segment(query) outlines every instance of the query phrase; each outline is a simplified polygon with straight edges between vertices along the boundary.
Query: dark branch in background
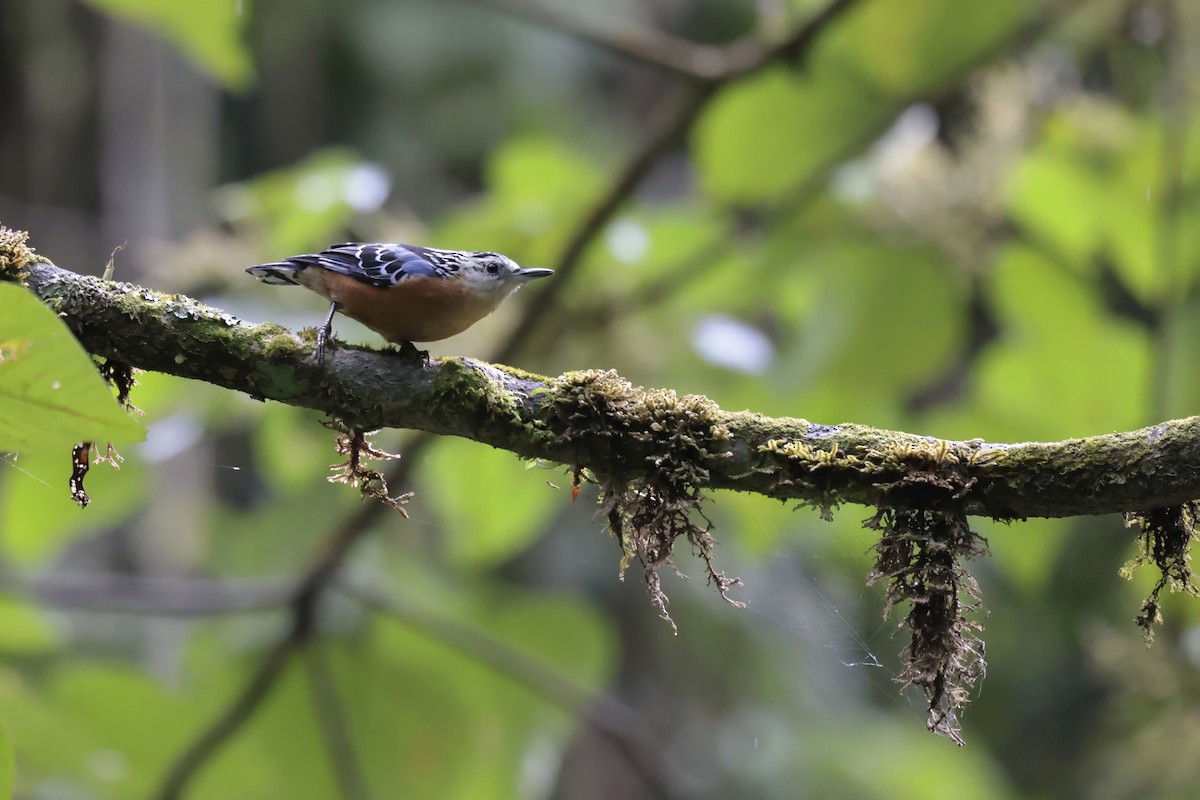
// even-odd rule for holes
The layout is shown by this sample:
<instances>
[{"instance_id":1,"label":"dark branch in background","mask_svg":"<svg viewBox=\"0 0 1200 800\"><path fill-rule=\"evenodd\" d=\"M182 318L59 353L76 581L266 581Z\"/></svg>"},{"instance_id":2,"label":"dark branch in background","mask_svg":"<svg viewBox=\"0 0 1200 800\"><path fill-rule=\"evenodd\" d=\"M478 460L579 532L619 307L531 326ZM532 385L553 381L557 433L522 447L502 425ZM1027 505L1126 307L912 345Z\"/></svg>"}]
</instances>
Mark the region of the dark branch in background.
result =
<instances>
[{"instance_id":1,"label":"dark branch in background","mask_svg":"<svg viewBox=\"0 0 1200 800\"><path fill-rule=\"evenodd\" d=\"M747 51L758 52L762 49L756 40L728 46L716 46L693 43L662 31L639 27L601 28L587 22L574 13L540 3L521 0L473 0L476 4L500 10L539 26L565 35L587 44L599 47L617 55L691 78L711 78L728 71L730 64L745 59Z\"/></svg>"},{"instance_id":2,"label":"dark branch in background","mask_svg":"<svg viewBox=\"0 0 1200 800\"><path fill-rule=\"evenodd\" d=\"M557 670L508 646L503 642L449 616L379 589L339 579L334 588L369 608L477 660L571 715L578 715L613 747L653 792L655 796L667 798L680 796L679 790L668 787L667 772L658 753L660 744L653 739L650 724L633 709L603 693L593 694L581 688Z\"/></svg>"},{"instance_id":3,"label":"dark branch in background","mask_svg":"<svg viewBox=\"0 0 1200 800\"><path fill-rule=\"evenodd\" d=\"M290 600L291 616L289 628L284 637L267 651L251 678L226 709L188 746L168 772L157 797L169 800L181 797L193 777L232 737L254 713L270 692L288 665L292 655L303 650L317 631L318 606L323 593L352 546L369 528L373 521L388 509L383 503L370 503L362 506L345 518L328 539L325 547L293 589Z\"/></svg>"},{"instance_id":4,"label":"dark branch in background","mask_svg":"<svg viewBox=\"0 0 1200 800\"><path fill-rule=\"evenodd\" d=\"M320 643L304 649L304 660L316 723L325 742L342 797L348 800L368 800L371 796L364 773L358 760L351 735L326 653Z\"/></svg>"},{"instance_id":5,"label":"dark branch in background","mask_svg":"<svg viewBox=\"0 0 1200 800\"><path fill-rule=\"evenodd\" d=\"M194 774L227 742L256 711L287 666L294 652L299 651L303 643L295 634L294 630L270 649L246 685L230 705L219 716L183 753L168 773L156 796L164 800L180 798Z\"/></svg>"},{"instance_id":6,"label":"dark branch in background","mask_svg":"<svg viewBox=\"0 0 1200 800\"><path fill-rule=\"evenodd\" d=\"M971 63L965 64L951 82L914 95L895 98L893 107L874 125L864 127L855 137L847 137L840 148L773 206L762 210L762 228L785 224L825 190L830 172L839 164L861 152L885 132L900 112L918 102L936 103L941 98L961 90L963 82L978 69L1011 50L1026 48L1073 9L1078 0L1069 0L1033 16L1004 39L977 54ZM707 271L721 265L721 259L742 245L737 234L722 232L654 276L645 284L631 291L621 291L618 304L611 296L586 299L567 316L558 314L539 326L546 337L553 340L569 323L581 329L604 323L618 314L625 317L663 302L685 282L701 279ZM906 403L908 410L925 410L956 391L964 370L973 363L992 336L995 323L992 313L981 300L981 289L977 281L972 285L969 306L971 331L958 358L945 373L928 386L916 390ZM512 358L496 356L494 361L508 361Z\"/></svg>"}]
</instances>

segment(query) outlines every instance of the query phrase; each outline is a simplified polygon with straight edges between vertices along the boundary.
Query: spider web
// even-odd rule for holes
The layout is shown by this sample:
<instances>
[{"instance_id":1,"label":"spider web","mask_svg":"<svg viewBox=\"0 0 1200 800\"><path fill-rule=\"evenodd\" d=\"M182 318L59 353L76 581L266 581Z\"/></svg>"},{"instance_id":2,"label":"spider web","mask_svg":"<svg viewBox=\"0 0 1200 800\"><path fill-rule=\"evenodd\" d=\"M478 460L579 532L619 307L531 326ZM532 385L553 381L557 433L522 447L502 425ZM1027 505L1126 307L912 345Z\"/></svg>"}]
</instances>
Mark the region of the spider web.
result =
<instances>
[{"instance_id":1,"label":"spider web","mask_svg":"<svg viewBox=\"0 0 1200 800\"><path fill-rule=\"evenodd\" d=\"M805 675L806 682L824 681L824 694L847 691L850 676L879 701L894 704L906 714L924 720L925 708L916 693L901 693L893 677L901 670L897 653L902 645L893 635L897 622L881 618L882 594L873 592L862 583L862 575L846 564L822 562L821 553L780 550L768 557L759 574L748 576L742 598L748 601L747 610L764 624L799 643L823 676ZM862 622L873 617L877 622Z\"/></svg>"}]
</instances>

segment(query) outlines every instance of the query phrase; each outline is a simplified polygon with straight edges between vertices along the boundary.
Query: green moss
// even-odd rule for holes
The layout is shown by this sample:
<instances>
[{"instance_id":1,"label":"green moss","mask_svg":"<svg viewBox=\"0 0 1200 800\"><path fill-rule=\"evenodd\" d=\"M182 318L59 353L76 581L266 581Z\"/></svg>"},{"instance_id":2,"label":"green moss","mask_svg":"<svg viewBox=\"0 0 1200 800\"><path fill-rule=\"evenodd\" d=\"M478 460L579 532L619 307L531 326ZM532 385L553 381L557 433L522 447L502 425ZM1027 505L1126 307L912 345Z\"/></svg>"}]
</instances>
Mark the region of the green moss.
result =
<instances>
[{"instance_id":1,"label":"green moss","mask_svg":"<svg viewBox=\"0 0 1200 800\"><path fill-rule=\"evenodd\" d=\"M1145 642L1149 646L1154 640L1154 625L1162 623L1161 594L1165 587L1170 593L1183 592L1194 597L1200 594L1191 562L1193 543L1199 539L1196 529L1196 521L1200 513L1200 503L1193 501L1181 505L1125 515L1126 526L1138 529L1138 554L1123 565L1119 572L1122 578L1131 579L1139 567L1153 563L1159 572L1159 579L1143 603L1135 622L1142 629Z\"/></svg>"},{"instance_id":2,"label":"green moss","mask_svg":"<svg viewBox=\"0 0 1200 800\"><path fill-rule=\"evenodd\" d=\"M622 548L621 572L637 558L643 566L642 577L652 602L663 618L670 622L667 593L662 588L661 569L674 566L672 558L676 541L682 536L704 563L708 579L728 602L741 606L727 592L741 582L714 569L712 524L701 511L710 474L705 464L714 458L728 457L731 437L726 416L712 400L696 395L681 396L668 389L648 390L636 387L613 371L567 372L552 383L546 414L547 424L565 442L587 443L590 457L606 465L606 474L601 477L601 511Z\"/></svg>"},{"instance_id":3,"label":"green moss","mask_svg":"<svg viewBox=\"0 0 1200 800\"><path fill-rule=\"evenodd\" d=\"M258 338L264 360L268 361L290 359L297 355L308 351L300 343L295 335L284 327L270 323L263 323L254 329Z\"/></svg>"},{"instance_id":4,"label":"green moss","mask_svg":"<svg viewBox=\"0 0 1200 800\"><path fill-rule=\"evenodd\" d=\"M488 374L489 366L457 358L450 358L439 361L430 398L430 405L440 415L449 420L489 420L504 415L519 423L524 422L516 399L497 381Z\"/></svg>"},{"instance_id":5,"label":"green moss","mask_svg":"<svg viewBox=\"0 0 1200 800\"><path fill-rule=\"evenodd\" d=\"M503 370L510 375L518 379L532 382L540 384L548 384L553 381L550 377L534 373L518 368L507 365L503 365ZM500 368L491 364L485 365Z\"/></svg>"},{"instance_id":6,"label":"green moss","mask_svg":"<svg viewBox=\"0 0 1200 800\"><path fill-rule=\"evenodd\" d=\"M816 447L800 440L783 440L771 439L757 448L760 453L774 453L791 460L803 462L811 471L823 467L840 466L853 467L862 465L863 461L855 456L840 452L838 443L834 442L828 450Z\"/></svg>"},{"instance_id":7,"label":"green moss","mask_svg":"<svg viewBox=\"0 0 1200 800\"><path fill-rule=\"evenodd\" d=\"M866 522L866 526L883 532L875 546L876 560L867 578L868 585L882 580L887 586L885 617L896 605L906 604L908 611L901 625L911 632L911 643L903 649L904 665L896 680L905 686L918 686L927 698L927 728L962 745L959 711L968 703L972 690L985 673L983 642L978 635L983 625L975 618L981 604L978 584L961 561L986 554L986 542L969 528L966 515L953 507L955 498L945 495L940 503L934 501L923 507L881 505L875 516Z\"/></svg>"}]
</instances>

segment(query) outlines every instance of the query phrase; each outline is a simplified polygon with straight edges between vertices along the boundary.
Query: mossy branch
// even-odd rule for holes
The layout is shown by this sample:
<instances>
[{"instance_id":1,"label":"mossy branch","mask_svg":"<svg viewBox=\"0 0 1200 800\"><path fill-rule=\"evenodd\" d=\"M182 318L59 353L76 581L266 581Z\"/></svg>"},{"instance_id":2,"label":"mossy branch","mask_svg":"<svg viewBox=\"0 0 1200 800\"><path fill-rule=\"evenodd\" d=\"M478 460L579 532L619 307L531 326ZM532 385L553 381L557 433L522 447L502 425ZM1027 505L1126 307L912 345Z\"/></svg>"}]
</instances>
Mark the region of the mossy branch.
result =
<instances>
[{"instance_id":1,"label":"mossy branch","mask_svg":"<svg viewBox=\"0 0 1200 800\"><path fill-rule=\"evenodd\" d=\"M464 358L441 359L425 370L389 352L343 345L332 347L322 368L313 361L311 337L271 324L253 325L190 298L76 274L47 263L33 263L2 273L6 280L19 280L64 318L88 351L149 370L207 382L256 397L319 410L361 429L400 427L472 439L522 456L586 467L602 478L650 473L661 466L663 453L691 460L684 466L704 476L706 487L751 492L826 508L845 502L874 506L898 501L893 487L933 463L954 473L962 512L1005 519L1131 512L1179 505L1200 496L1200 417L1168 421L1141 430L1049 443L990 444L981 440L950 441L856 424L822 425L795 418L725 411L708 399L634 387L613 372L583 371L552 378ZM688 448L676 441L680 413L688 417Z\"/></svg>"}]
</instances>

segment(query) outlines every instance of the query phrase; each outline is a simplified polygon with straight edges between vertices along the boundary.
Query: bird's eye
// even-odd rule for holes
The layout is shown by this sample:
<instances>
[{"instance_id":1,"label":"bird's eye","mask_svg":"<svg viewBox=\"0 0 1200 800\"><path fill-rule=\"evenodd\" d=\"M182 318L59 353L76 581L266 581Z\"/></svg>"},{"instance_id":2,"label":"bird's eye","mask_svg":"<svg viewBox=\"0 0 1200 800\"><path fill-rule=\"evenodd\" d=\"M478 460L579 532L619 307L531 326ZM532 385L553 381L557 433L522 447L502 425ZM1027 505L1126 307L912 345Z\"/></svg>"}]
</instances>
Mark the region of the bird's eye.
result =
<instances>
[{"instance_id":1,"label":"bird's eye","mask_svg":"<svg viewBox=\"0 0 1200 800\"><path fill-rule=\"evenodd\" d=\"M488 274L495 275L499 273L500 269L499 265L493 262L486 265L486 271Z\"/></svg>"}]
</instances>

